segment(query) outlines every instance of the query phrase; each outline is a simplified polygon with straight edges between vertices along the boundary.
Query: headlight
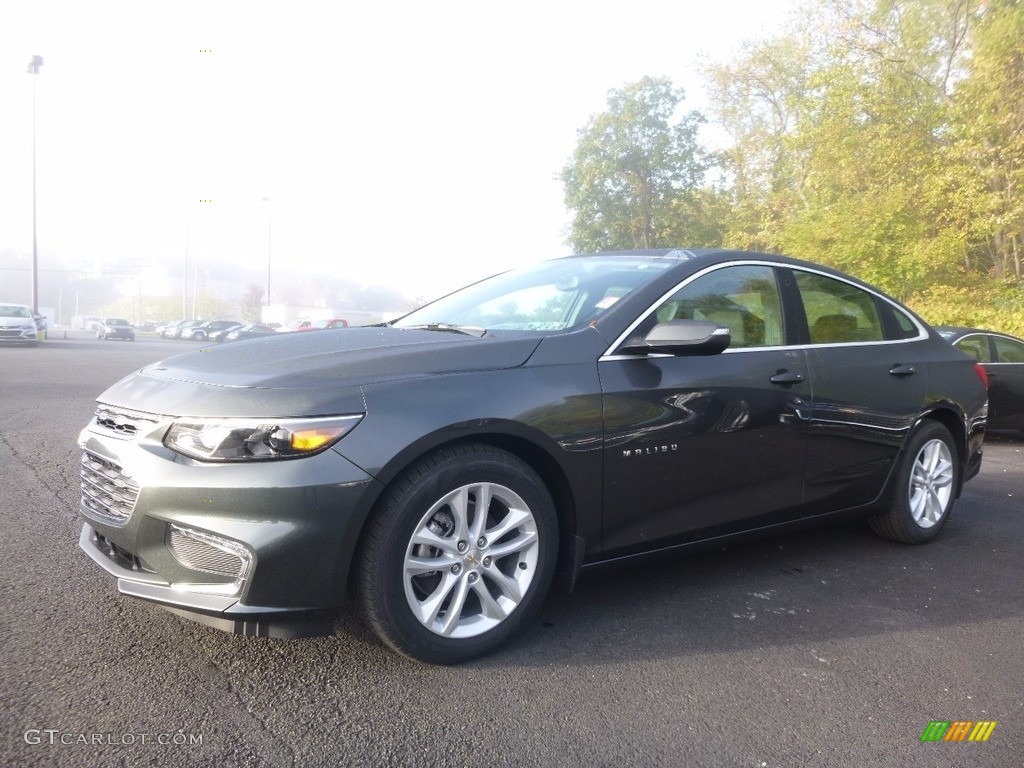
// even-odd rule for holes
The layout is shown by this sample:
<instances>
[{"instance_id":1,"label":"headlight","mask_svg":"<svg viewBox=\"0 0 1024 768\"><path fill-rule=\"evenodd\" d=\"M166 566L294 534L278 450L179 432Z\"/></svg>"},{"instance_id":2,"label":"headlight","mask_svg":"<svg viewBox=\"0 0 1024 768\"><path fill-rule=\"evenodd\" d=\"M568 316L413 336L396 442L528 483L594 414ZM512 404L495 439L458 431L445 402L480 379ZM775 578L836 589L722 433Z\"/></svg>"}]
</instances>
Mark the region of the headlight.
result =
<instances>
[{"instance_id":1,"label":"headlight","mask_svg":"<svg viewBox=\"0 0 1024 768\"><path fill-rule=\"evenodd\" d=\"M302 457L318 453L326 449L354 428L362 418L362 414L337 417L269 420L245 419L225 419L200 422L177 421L171 426L164 439L164 444L174 451L193 458L206 461L239 461Z\"/></svg>"}]
</instances>

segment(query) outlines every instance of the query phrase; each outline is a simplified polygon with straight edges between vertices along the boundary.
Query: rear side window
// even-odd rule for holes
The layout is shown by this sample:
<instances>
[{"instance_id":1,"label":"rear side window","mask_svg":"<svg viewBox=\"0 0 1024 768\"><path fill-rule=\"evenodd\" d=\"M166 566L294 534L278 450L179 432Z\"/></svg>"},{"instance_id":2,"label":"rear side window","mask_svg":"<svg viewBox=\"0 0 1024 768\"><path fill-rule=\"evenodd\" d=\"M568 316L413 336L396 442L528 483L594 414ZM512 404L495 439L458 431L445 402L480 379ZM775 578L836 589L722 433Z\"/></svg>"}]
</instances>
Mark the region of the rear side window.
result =
<instances>
[{"instance_id":1,"label":"rear side window","mask_svg":"<svg viewBox=\"0 0 1024 768\"><path fill-rule=\"evenodd\" d=\"M999 363L1024 363L1024 344L1015 340L997 336L994 337L997 355L997 359Z\"/></svg>"},{"instance_id":2,"label":"rear side window","mask_svg":"<svg viewBox=\"0 0 1024 768\"><path fill-rule=\"evenodd\" d=\"M811 343L821 344L884 341L882 325L873 295L853 285L823 275L795 270L795 278L807 320Z\"/></svg>"},{"instance_id":3,"label":"rear side window","mask_svg":"<svg viewBox=\"0 0 1024 768\"><path fill-rule=\"evenodd\" d=\"M954 345L959 350L972 357L979 362L986 363L991 362L990 348L987 336L975 335L971 335L958 340Z\"/></svg>"}]
</instances>

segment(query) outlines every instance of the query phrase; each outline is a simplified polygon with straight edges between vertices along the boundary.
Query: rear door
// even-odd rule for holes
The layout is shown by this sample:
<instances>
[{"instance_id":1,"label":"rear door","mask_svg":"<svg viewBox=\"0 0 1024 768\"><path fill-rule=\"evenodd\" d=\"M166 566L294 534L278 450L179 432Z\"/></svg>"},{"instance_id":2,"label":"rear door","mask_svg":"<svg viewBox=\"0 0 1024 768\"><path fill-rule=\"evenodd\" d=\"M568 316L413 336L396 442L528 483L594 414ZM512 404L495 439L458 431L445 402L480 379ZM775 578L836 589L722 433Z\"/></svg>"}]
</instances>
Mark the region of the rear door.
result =
<instances>
[{"instance_id":1,"label":"rear door","mask_svg":"<svg viewBox=\"0 0 1024 768\"><path fill-rule=\"evenodd\" d=\"M809 431L805 495L809 514L859 506L873 501L881 492L906 437L921 412L928 386L927 334L917 323L882 297L852 283L821 273L794 268L791 273L808 334L806 350L813 394Z\"/></svg>"},{"instance_id":2,"label":"rear door","mask_svg":"<svg viewBox=\"0 0 1024 768\"><path fill-rule=\"evenodd\" d=\"M992 335L995 354L992 363L986 366L990 380L990 399L992 423L998 427L1013 429L1024 429L1024 343L1016 339L998 335Z\"/></svg>"}]
</instances>

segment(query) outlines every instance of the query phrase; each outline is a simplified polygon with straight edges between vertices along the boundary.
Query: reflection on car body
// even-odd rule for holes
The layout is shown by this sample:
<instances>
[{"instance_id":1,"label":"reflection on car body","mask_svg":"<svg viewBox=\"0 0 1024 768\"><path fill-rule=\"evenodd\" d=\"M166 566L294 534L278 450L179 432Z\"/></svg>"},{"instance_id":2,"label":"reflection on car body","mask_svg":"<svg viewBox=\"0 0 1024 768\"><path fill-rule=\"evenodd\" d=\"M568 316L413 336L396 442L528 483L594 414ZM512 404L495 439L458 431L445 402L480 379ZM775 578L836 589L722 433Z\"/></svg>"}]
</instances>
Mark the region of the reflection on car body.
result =
<instances>
[{"instance_id":1,"label":"reflection on car body","mask_svg":"<svg viewBox=\"0 0 1024 768\"><path fill-rule=\"evenodd\" d=\"M118 589L231 632L291 636L331 631L331 613L352 587L371 627L392 648L422 661L452 663L488 653L530 618L555 578L569 587L583 570L614 561L847 514L864 515L879 534L904 542L930 541L942 528L962 487L980 468L987 402L983 372L906 308L864 283L819 265L766 254L677 250L598 254L553 260L481 281L387 324L332 333L276 334L168 358L117 382L99 397L98 416L82 431L82 549L117 579Z\"/></svg>"}]
</instances>

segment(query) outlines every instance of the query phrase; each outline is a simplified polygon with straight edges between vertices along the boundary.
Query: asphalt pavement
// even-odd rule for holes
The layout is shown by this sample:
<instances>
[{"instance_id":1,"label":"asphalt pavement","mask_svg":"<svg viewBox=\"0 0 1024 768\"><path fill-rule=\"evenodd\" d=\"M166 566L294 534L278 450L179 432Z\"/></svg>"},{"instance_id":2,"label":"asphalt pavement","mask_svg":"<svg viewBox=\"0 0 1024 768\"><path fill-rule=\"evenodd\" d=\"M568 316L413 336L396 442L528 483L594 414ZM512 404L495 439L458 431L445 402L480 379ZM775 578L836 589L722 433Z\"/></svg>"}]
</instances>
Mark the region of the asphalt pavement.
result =
<instances>
[{"instance_id":1,"label":"asphalt pavement","mask_svg":"<svg viewBox=\"0 0 1024 768\"><path fill-rule=\"evenodd\" d=\"M748 768L827 766L1024 766L1024 441L994 438L987 446L981 475L968 484L942 537L927 546L906 546L878 539L856 522L586 576L572 596L552 595L529 627L492 657L454 668L423 666L384 649L352 614L342 613L332 638L275 640L229 636L117 594L113 580L78 549L78 433L92 415L96 395L124 374L195 344L157 339L116 342L57 332L37 349L0 349L0 766L521 766L740 766ZM931 721L997 722L987 742L920 741Z\"/></svg>"}]
</instances>

